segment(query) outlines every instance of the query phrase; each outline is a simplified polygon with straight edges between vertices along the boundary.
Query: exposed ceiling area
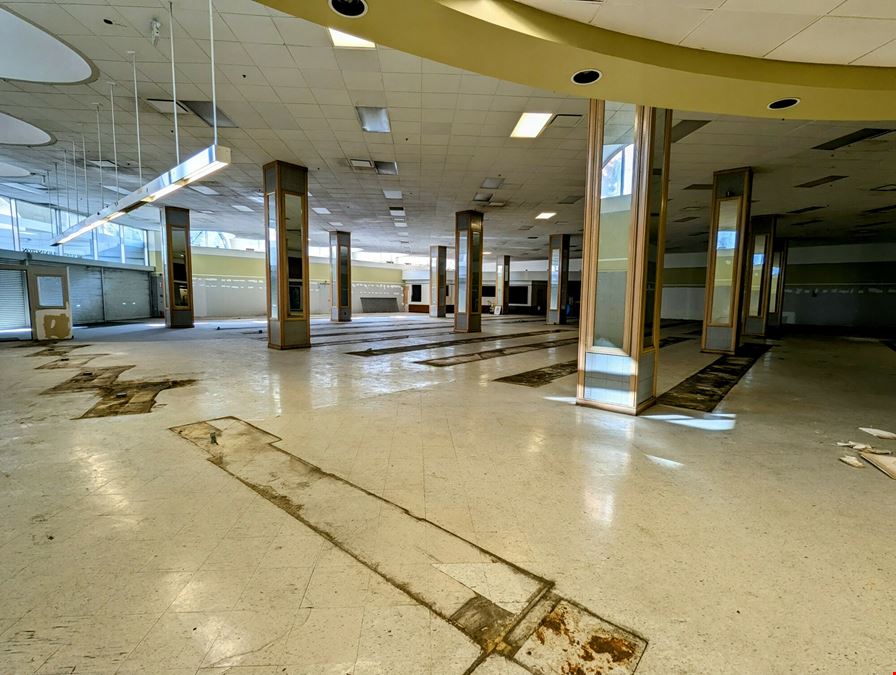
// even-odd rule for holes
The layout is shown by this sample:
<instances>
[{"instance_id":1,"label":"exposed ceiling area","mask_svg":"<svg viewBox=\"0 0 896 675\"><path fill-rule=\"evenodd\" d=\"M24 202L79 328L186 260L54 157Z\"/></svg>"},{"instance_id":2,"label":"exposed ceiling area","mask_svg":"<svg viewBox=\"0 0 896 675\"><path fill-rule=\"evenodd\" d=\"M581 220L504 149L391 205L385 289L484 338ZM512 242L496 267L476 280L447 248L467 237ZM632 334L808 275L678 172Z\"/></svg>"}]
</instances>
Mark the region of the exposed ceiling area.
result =
<instances>
[{"instance_id":1,"label":"exposed ceiling area","mask_svg":"<svg viewBox=\"0 0 896 675\"><path fill-rule=\"evenodd\" d=\"M487 249L519 258L543 258L550 233L579 233L583 219L586 100L487 77L380 46L371 49L335 48L326 29L248 0L218 0L215 27L219 110L237 126L220 129L220 143L233 148L233 164L200 185L209 194L183 189L165 202L193 209L193 227L261 238L260 166L274 158L309 166L312 245L324 245L329 229L351 230L354 244L370 251L424 254L430 245L452 243L453 213L470 207L485 210ZM107 203L119 197L111 165L100 176L95 104L99 103L103 161L113 159L109 83L114 82L119 192L138 186L131 50L136 52L144 178L153 177L175 164L173 115L160 112L171 97L167 3L139 0L139 4L10 3L6 6L59 37L92 60L100 75L90 83L70 86L0 80L0 111L37 126L57 140L41 148L0 145L0 161L39 175L3 181L0 193L35 201L34 182L50 186L42 199L64 208L77 202L86 211L81 148L86 146L90 211L99 209L99 185ZM877 189L896 179L896 135L894 122L799 122L676 112L678 142L673 145L668 231L670 251L705 249L710 192L713 171L747 165L756 167L754 214L783 213L783 233L803 241L896 240L896 195ZM210 101L207 8L205 0L181 0L174 5L178 100ZM188 108L179 114L181 158L210 145L213 130ZM537 139L510 138L521 112L551 112L549 124ZM363 131L356 106L387 108L391 127L389 134ZM812 148L868 127L881 133L824 151ZM156 209L143 207L133 224L157 227ZM379 172L365 161L397 164L397 176ZM161 22L160 40L153 46L150 28L153 18ZM32 185L24 193L11 186L17 179ZM832 176L842 177L810 187L795 187ZM80 170L77 183L71 163L73 150ZM535 219L541 212L556 213L551 219ZM404 218L389 209L404 207Z\"/></svg>"},{"instance_id":2,"label":"exposed ceiling area","mask_svg":"<svg viewBox=\"0 0 896 675\"><path fill-rule=\"evenodd\" d=\"M522 3L560 16L607 29L676 45L731 54L797 62L891 67L896 66L896 3L889 0L516 0Z\"/></svg>"}]
</instances>

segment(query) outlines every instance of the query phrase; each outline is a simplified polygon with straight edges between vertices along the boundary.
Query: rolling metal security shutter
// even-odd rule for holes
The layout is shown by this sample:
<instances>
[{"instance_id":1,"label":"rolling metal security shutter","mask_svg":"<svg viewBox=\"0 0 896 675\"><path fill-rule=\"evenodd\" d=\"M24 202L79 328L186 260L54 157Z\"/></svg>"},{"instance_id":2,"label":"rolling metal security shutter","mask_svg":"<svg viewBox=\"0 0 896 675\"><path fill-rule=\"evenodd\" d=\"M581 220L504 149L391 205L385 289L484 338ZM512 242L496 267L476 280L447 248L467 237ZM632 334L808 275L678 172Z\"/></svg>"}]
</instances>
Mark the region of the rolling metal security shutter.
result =
<instances>
[{"instance_id":1,"label":"rolling metal security shutter","mask_svg":"<svg viewBox=\"0 0 896 675\"><path fill-rule=\"evenodd\" d=\"M29 316L24 272L13 270L0 270L0 329L24 328L29 326Z\"/></svg>"},{"instance_id":2,"label":"rolling metal security shutter","mask_svg":"<svg viewBox=\"0 0 896 675\"><path fill-rule=\"evenodd\" d=\"M106 321L110 321L146 318L151 316L150 310L151 276L149 272L103 268L103 279Z\"/></svg>"},{"instance_id":3,"label":"rolling metal security shutter","mask_svg":"<svg viewBox=\"0 0 896 675\"><path fill-rule=\"evenodd\" d=\"M103 283L101 273L99 268L70 265L69 270L70 300L74 324L81 324L100 323L105 320L103 304Z\"/></svg>"}]
</instances>

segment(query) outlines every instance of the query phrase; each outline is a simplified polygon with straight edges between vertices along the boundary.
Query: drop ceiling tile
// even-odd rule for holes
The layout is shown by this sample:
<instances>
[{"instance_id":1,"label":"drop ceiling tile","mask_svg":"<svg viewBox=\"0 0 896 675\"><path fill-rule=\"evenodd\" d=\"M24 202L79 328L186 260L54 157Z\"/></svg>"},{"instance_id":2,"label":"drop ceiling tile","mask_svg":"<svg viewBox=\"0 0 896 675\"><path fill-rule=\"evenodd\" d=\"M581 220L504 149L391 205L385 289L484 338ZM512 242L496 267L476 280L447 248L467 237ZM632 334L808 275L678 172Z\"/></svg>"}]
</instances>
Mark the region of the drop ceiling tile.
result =
<instances>
[{"instance_id":1,"label":"drop ceiling tile","mask_svg":"<svg viewBox=\"0 0 896 675\"><path fill-rule=\"evenodd\" d=\"M701 23L709 14L711 10L677 6L669 4L632 5L616 4L602 6L591 23L607 29L676 44Z\"/></svg>"},{"instance_id":2,"label":"drop ceiling tile","mask_svg":"<svg viewBox=\"0 0 896 675\"><path fill-rule=\"evenodd\" d=\"M896 66L896 39L868 53L852 62L853 65L868 66L893 67Z\"/></svg>"},{"instance_id":3,"label":"drop ceiling tile","mask_svg":"<svg viewBox=\"0 0 896 675\"><path fill-rule=\"evenodd\" d=\"M346 87L351 90L371 90L384 91L384 86L383 79L381 74L376 72L352 71L343 71L343 79Z\"/></svg>"},{"instance_id":4,"label":"drop ceiling tile","mask_svg":"<svg viewBox=\"0 0 896 675\"><path fill-rule=\"evenodd\" d=\"M834 15L873 18L883 18L896 19L896 4L890 0L847 0L835 8L830 14Z\"/></svg>"},{"instance_id":5,"label":"drop ceiling tile","mask_svg":"<svg viewBox=\"0 0 896 675\"><path fill-rule=\"evenodd\" d=\"M769 59L801 60L811 53L813 61L824 63L848 64L896 38L896 20L887 21L827 16L821 19L768 54Z\"/></svg>"},{"instance_id":6,"label":"drop ceiling tile","mask_svg":"<svg viewBox=\"0 0 896 675\"><path fill-rule=\"evenodd\" d=\"M284 43L291 46L326 47L333 46L325 28L301 19L290 17L274 17L273 22L280 34Z\"/></svg>"},{"instance_id":7,"label":"drop ceiling tile","mask_svg":"<svg viewBox=\"0 0 896 675\"><path fill-rule=\"evenodd\" d=\"M713 13L680 43L684 46L702 49L760 57L772 50L805 28L814 20L813 16L797 14L773 14L761 12L739 12L722 9Z\"/></svg>"},{"instance_id":8,"label":"drop ceiling tile","mask_svg":"<svg viewBox=\"0 0 896 675\"><path fill-rule=\"evenodd\" d=\"M231 14L223 12L221 14L225 22L238 40L245 43L282 44L282 39L272 19L268 16L259 15Z\"/></svg>"}]
</instances>

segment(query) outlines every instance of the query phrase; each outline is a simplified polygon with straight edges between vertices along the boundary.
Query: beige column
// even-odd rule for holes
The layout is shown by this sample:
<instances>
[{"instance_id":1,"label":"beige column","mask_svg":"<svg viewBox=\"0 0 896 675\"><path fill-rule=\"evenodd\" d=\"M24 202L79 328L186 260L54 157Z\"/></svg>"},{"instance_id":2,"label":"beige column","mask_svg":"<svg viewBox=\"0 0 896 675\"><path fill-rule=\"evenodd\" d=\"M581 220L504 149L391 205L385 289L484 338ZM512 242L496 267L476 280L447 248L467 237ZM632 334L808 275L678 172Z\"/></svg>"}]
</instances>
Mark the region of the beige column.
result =
<instances>
[{"instance_id":1,"label":"beige column","mask_svg":"<svg viewBox=\"0 0 896 675\"><path fill-rule=\"evenodd\" d=\"M569 272L570 244L570 234L552 234L549 238L548 281L546 324L566 324L566 309Z\"/></svg>"},{"instance_id":2,"label":"beige column","mask_svg":"<svg viewBox=\"0 0 896 675\"><path fill-rule=\"evenodd\" d=\"M454 332L479 332L481 328L483 233L483 213L472 210L456 212L455 265L455 299Z\"/></svg>"},{"instance_id":3,"label":"beige column","mask_svg":"<svg viewBox=\"0 0 896 675\"><path fill-rule=\"evenodd\" d=\"M745 272L746 283L745 290L746 295L743 310L743 335L763 337L767 330L772 272L771 259L777 219L776 215L753 216L750 226L749 243L746 249Z\"/></svg>"},{"instance_id":4,"label":"beige column","mask_svg":"<svg viewBox=\"0 0 896 675\"><path fill-rule=\"evenodd\" d=\"M430 246L430 298L429 313L431 317L446 317L447 277L447 246Z\"/></svg>"},{"instance_id":5,"label":"beige column","mask_svg":"<svg viewBox=\"0 0 896 675\"><path fill-rule=\"evenodd\" d=\"M331 322L350 322L352 317L351 296L351 236L349 232L333 231L330 235L331 302Z\"/></svg>"}]
</instances>

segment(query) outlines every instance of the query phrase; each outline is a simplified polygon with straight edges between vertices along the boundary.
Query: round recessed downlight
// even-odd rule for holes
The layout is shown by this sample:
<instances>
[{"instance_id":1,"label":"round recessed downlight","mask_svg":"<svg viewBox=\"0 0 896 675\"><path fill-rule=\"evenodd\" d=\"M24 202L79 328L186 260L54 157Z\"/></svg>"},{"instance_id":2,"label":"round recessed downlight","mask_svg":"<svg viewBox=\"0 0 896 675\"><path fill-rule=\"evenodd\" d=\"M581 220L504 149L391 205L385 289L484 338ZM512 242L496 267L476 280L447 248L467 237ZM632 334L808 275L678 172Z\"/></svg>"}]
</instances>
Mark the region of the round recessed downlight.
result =
<instances>
[{"instance_id":1,"label":"round recessed downlight","mask_svg":"<svg viewBox=\"0 0 896 675\"><path fill-rule=\"evenodd\" d=\"M329 0L329 6L333 11L342 16L350 18L357 18L366 14L368 7L365 0Z\"/></svg>"},{"instance_id":2,"label":"round recessed downlight","mask_svg":"<svg viewBox=\"0 0 896 675\"><path fill-rule=\"evenodd\" d=\"M789 97L774 101L768 104L768 109L773 110L782 110L794 107L800 103L800 98Z\"/></svg>"},{"instance_id":3,"label":"round recessed downlight","mask_svg":"<svg viewBox=\"0 0 896 675\"><path fill-rule=\"evenodd\" d=\"M573 74L571 78L572 82L578 85L585 85L594 83L601 79L602 75L601 71L593 69L587 69L581 70Z\"/></svg>"}]
</instances>

